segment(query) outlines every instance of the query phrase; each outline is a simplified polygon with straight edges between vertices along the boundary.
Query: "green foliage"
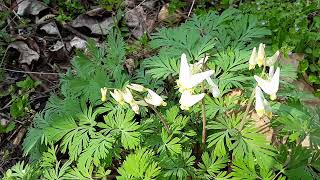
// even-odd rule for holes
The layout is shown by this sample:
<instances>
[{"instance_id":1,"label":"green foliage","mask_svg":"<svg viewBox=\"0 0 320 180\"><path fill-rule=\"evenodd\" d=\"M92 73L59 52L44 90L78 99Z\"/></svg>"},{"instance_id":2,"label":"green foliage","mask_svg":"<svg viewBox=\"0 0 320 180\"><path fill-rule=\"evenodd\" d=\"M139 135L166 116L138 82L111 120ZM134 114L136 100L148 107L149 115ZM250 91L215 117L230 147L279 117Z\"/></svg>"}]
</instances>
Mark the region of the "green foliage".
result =
<instances>
[{"instance_id":1,"label":"green foliage","mask_svg":"<svg viewBox=\"0 0 320 180\"><path fill-rule=\"evenodd\" d=\"M215 179L226 178L231 177L226 174L228 173L222 170L226 167L229 160L225 155L225 157L221 157L219 158L215 156L210 156L208 152L204 152L202 155L201 160L202 158L202 163L199 164L199 169L200 167L198 174L202 176L202 177L206 179L210 179L211 177L215 177Z\"/></svg>"},{"instance_id":2,"label":"green foliage","mask_svg":"<svg viewBox=\"0 0 320 180\"><path fill-rule=\"evenodd\" d=\"M131 179L144 179L149 180L154 179L158 176L159 176L161 168L159 167L159 163L157 163L154 159L154 154L151 150L143 149L137 149L135 153L133 154L129 154L123 164L118 170L118 171L120 175L116 178L122 180Z\"/></svg>"},{"instance_id":3,"label":"green foliage","mask_svg":"<svg viewBox=\"0 0 320 180\"><path fill-rule=\"evenodd\" d=\"M61 75L61 92L51 96L42 112L37 113L23 143L23 151L30 159L30 164L19 163L6 172L3 179L174 179L308 179L317 179L320 167L319 140L320 109L308 109L301 103L303 94L298 92L290 83L296 78L296 73L289 67L281 67L281 88L278 93L279 99L270 103L274 114L270 120L265 117L259 119L254 117L255 113L253 107L246 105L253 99L248 95L256 86L253 77L255 71L248 71L248 61L251 49L271 33L261 26L255 16L245 15L234 9L228 9L219 15L213 12L194 17L178 27L161 29L150 37L150 47L159 53L138 62L136 70L131 74L125 68L126 45L119 31L111 31L107 38L105 46L98 48L92 39L88 41L86 53L78 51L72 62L72 66L66 74ZM193 93L206 93L205 98L188 110L182 111L179 107L179 93L176 86L180 64L179 58L183 52L187 55L189 63L193 64L202 58L209 57L203 68L214 70L212 77L218 85L221 92L219 97L214 98L207 90L211 85L204 83L193 89ZM132 91L133 101L128 93L122 94L127 104L118 102L110 94L116 89L122 92L130 83L137 83L151 89L165 97L166 106L158 106L144 103L138 100L144 99L146 92ZM274 128L274 143L269 142L257 124L265 120L269 122L265 126ZM19 88L31 89L30 81L18 83ZM131 109L135 103L139 103L140 113L136 115ZM107 88L106 101L102 101L100 89ZM204 127L204 119L208 123ZM202 134L206 134L206 139Z\"/></svg>"},{"instance_id":4,"label":"green foliage","mask_svg":"<svg viewBox=\"0 0 320 180\"><path fill-rule=\"evenodd\" d=\"M320 82L319 75L320 70L318 64L320 55L319 46L319 39L320 37L318 32L320 27L320 19L318 15L316 15L320 4L316 1L305 1L273 0L267 1L260 0L256 1L249 1L241 5L241 11L252 14L258 17L261 24L269 28L272 32L272 36L270 36L270 43L274 50L281 48L285 55L286 54L291 51L306 54L306 59L301 64L301 73L308 73L310 83L318 87Z\"/></svg>"}]
</instances>

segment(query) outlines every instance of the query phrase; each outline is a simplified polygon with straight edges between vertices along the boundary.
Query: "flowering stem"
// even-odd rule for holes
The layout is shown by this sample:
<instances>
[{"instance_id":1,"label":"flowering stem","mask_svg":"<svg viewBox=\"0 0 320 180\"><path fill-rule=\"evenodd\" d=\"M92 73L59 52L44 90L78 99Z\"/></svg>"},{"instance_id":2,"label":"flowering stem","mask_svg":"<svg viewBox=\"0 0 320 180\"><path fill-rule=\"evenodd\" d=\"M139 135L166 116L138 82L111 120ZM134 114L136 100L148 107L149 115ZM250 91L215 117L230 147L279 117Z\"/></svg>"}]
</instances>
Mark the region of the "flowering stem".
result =
<instances>
[{"instance_id":1,"label":"flowering stem","mask_svg":"<svg viewBox=\"0 0 320 180\"><path fill-rule=\"evenodd\" d=\"M165 119L161 113L152 105L148 104L149 107L156 113L160 120L163 124L168 133L171 134L172 133Z\"/></svg>"},{"instance_id":2,"label":"flowering stem","mask_svg":"<svg viewBox=\"0 0 320 180\"><path fill-rule=\"evenodd\" d=\"M202 125L203 123L202 130L202 144L205 145L206 143L206 121L207 123L205 108L205 102L203 98L202 100Z\"/></svg>"},{"instance_id":3,"label":"flowering stem","mask_svg":"<svg viewBox=\"0 0 320 180\"><path fill-rule=\"evenodd\" d=\"M240 126L239 131L242 131L243 128L245 123L247 122L247 117L252 103L254 99L255 91L253 90L252 92L246 108L242 121L240 122Z\"/></svg>"},{"instance_id":4,"label":"flowering stem","mask_svg":"<svg viewBox=\"0 0 320 180\"><path fill-rule=\"evenodd\" d=\"M207 122L206 115L205 106L205 102L204 98L201 100L202 104L202 126L203 124L202 129L202 143L205 148L206 142L206 126ZM203 81L201 84L201 87L202 89L201 90L203 94L205 90L204 83ZM205 65L205 61L204 61L202 65L202 70L204 70ZM206 54L204 58L204 59L206 58Z\"/></svg>"},{"instance_id":5,"label":"flowering stem","mask_svg":"<svg viewBox=\"0 0 320 180\"><path fill-rule=\"evenodd\" d=\"M255 92L254 88L252 92L246 108L242 121L241 120L239 131L241 132L244 126L244 125L247 121L247 117L252 103L254 99ZM264 62L262 73L261 71L260 77L261 76L265 73L266 66Z\"/></svg>"}]
</instances>

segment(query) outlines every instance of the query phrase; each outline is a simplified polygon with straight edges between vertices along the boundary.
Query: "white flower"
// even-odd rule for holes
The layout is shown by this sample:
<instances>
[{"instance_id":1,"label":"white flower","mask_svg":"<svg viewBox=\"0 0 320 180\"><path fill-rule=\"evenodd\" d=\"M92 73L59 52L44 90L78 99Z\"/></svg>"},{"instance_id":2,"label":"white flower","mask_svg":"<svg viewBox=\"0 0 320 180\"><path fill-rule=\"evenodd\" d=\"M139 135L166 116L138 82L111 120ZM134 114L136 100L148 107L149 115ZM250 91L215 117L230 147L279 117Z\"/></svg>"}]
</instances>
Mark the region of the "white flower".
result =
<instances>
[{"instance_id":1,"label":"white flower","mask_svg":"<svg viewBox=\"0 0 320 180\"><path fill-rule=\"evenodd\" d=\"M105 87L100 89L101 93L101 101L104 102L107 100L107 88Z\"/></svg>"},{"instance_id":2,"label":"white flower","mask_svg":"<svg viewBox=\"0 0 320 180\"><path fill-rule=\"evenodd\" d=\"M255 91L255 99L256 101L255 105L255 109L259 117L261 117L265 115L266 115L270 118L272 117L272 113L271 108L267 100L265 99L261 90L260 87L256 86Z\"/></svg>"},{"instance_id":3,"label":"white flower","mask_svg":"<svg viewBox=\"0 0 320 180\"><path fill-rule=\"evenodd\" d=\"M146 89L144 86L137 84L132 83L129 85L126 86L131 89L139 92L143 92L147 91L147 87Z\"/></svg>"},{"instance_id":4,"label":"white flower","mask_svg":"<svg viewBox=\"0 0 320 180\"><path fill-rule=\"evenodd\" d=\"M209 56L206 55L205 57L201 59L197 62L193 64L189 64L190 68L192 73L197 73L201 72L201 70L203 66L206 62L208 60Z\"/></svg>"},{"instance_id":5,"label":"white flower","mask_svg":"<svg viewBox=\"0 0 320 180\"><path fill-rule=\"evenodd\" d=\"M220 95L220 91L218 86L214 83L210 77L206 78L206 80L211 87L211 89L212 87L211 92L214 98L215 96L215 98L218 97Z\"/></svg>"},{"instance_id":6,"label":"white flower","mask_svg":"<svg viewBox=\"0 0 320 180\"><path fill-rule=\"evenodd\" d=\"M268 94L269 95L271 100L275 100L276 98L276 94L279 88L279 81L280 73L280 69L279 67L277 68L275 73L273 75L274 69L273 71L274 67L272 66L269 71L269 76L267 80L265 80L260 77L255 75L254 77L258 84L264 92Z\"/></svg>"},{"instance_id":7,"label":"white flower","mask_svg":"<svg viewBox=\"0 0 320 180\"><path fill-rule=\"evenodd\" d=\"M124 100L123 93L119 90L115 89L114 92L110 92L111 96L121 105L124 105Z\"/></svg>"},{"instance_id":8,"label":"white flower","mask_svg":"<svg viewBox=\"0 0 320 180\"><path fill-rule=\"evenodd\" d=\"M205 94L205 93L198 94L196 95L192 95L190 91L184 91L181 96L180 101L179 99L180 107L183 110L187 110L192 106L204 98Z\"/></svg>"},{"instance_id":9,"label":"white flower","mask_svg":"<svg viewBox=\"0 0 320 180\"><path fill-rule=\"evenodd\" d=\"M133 111L137 114L139 114L140 111L139 106L137 103L131 103L130 105Z\"/></svg>"},{"instance_id":10,"label":"white flower","mask_svg":"<svg viewBox=\"0 0 320 180\"><path fill-rule=\"evenodd\" d=\"M149 104L156 106L161 106L159 105L166 106L167 104L167 103L163 101L163 99L157 94L153 91L149 89L148 90L148 94L146 98L143 99Z\"/></svg>"},{"instance_id":11,"label":"white flower","mask_svg":"<svg viewBox=\"0 0 320 180\"><path fill-rule=\"evenodd\" d=\"M252 51L249 61L249 70L254 69L257 63L257 56L256 47L254 47L254 49Z\"/></svg>"},{"instance_id":12,"label":"white flower","mask_svg":"<svg viewBox=\"0 0 320 180\"><path fill-rule=\"evenodd\" d=\"M131 105L132 104L136 103L135 102L135 101L131 92L128 88L125 88L124 92L123 93L123 97L124 101Z\"/></svg>"},{"instance_id":13,"label":"white flower","mask_svg":"<svg viewBox=\"0 0 320 180\"><path fill-rule=\"evenodd\" d=\"M191 89L200 83L205 79L208 77L209 77L215 72L211 70L205 72L194 74L192 74L191 70L187 61L187 58L185 54L182 54L181 57L181 62L180 69L179 78L177 82L178 87L180 92L183 92Z\"/></svg>"},{"instance_id":14,"label":"white flower","mask_svg":"<svg viewBox=\"0 0 320 180\"><path fill-rule=\"evenodd\" d=\"M276 52L272 57L268 57L266 62L266 66L270 66L269 67L273 66L278 59L280 54L280 51L276 51Z\"/></svg>"},{"instance_id":15,"label":"white flower","mask_svg":"<svg viewBox=\"0 0 320 180\"><path fill-rule=\"evenodd\" d=\"M256 60L259 67L260 67L264 64L265 58L265 52L264 47L265 49L265 44L261 43L260 42L257 56L257 60Z\"/></svg>"}]
</instances>

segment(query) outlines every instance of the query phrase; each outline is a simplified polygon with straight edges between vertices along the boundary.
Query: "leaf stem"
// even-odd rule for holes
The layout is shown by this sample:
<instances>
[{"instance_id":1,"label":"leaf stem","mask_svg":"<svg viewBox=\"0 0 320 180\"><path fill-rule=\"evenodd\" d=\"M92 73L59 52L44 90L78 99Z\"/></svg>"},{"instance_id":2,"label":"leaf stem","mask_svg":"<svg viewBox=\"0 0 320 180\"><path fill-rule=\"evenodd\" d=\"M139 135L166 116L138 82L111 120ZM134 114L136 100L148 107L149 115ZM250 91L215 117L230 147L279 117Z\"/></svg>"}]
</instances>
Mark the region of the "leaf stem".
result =
<instances>
[{"instance_id":1,"label":"leaf stem","mask_svg":"<svg viewBox=\"0 0 320 180\"><path fill-rule=\"evenodd\" d=\"M206 142L206 127L207 121L205 107L205 102L204 98L200 101L202 101L202 105L201 103L202 109L202 143L205 148ZM205 91L204 82L202 82L201 85L201 90L203 94ZM205 63L205 60L207 55L205 55L204 60L202 66L202 71L204 71L206 61Z\"/></svg>"},{"instance_id":2,"label":"leaf stem","mask_svg":"<svg viewBox=\"0 0 320 180\"><path fill-rule=\"evenodd\" d=\"M255 89L253 89L253 90L250 97L245 111L244 116L240 124L240 126L239 131L241 132L244 127L244 125L247 121L247 117L252 103L254 99L255 91ZM266 66L264 62L263 67L263 69L260 75L261 77L265 72Z\"/></svg>"},{"instance_id":3,"label":"leaf stem","mask_svg":"<svg viewBox=\"0 0 320 180\"><path fill-rule=\"evenodd\" d=\"M160 120L163 124L168 133L171 134L172 133L169 127L169 126L166 121L162 114L152 105L148 104L148 105L157 115L160 119Z\"/></svg>"},{"instance_id":4,"label":"leaf stem","mask_svg":"<svg viewBox=\"0 0 320 180\"><path fill-rule=\"evenodd\" d=\"M243 128L245 123L247 122L247 117L252 103L254 99L255 91L253 90L249 99L244 115L242 121L240 122L240 126L239 131L242 131Z\"/></svg>"}]
</instances>

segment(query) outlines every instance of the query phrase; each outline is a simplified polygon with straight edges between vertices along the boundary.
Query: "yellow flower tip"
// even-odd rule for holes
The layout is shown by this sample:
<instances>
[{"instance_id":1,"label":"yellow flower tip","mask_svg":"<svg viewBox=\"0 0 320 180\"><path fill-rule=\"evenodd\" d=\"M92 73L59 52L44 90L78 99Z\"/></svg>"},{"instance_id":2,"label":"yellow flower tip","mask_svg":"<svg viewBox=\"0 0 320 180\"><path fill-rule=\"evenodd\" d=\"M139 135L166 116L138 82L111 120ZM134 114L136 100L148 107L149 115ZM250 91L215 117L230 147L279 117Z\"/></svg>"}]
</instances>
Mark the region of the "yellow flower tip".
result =
<instances>
[{"instance_id":1,"label":"yellow flower tip","mask_svg":"<svg viewBox=\"0 0 320 180\"><path fill-rule=\"evenodd\" d=\"M183 110L189 110L189 107L181 105L180 108Z\"/></svg>"},{"instance_id":2,"label":"yellow flower tip","mask_svg":"<svg viewBox=\"0 0 320 180\"><path fill-rule=\"evenodd\" d=\"M107 100L107 88L105 87L100 89L101 93L101 101L104 102Z\"/></svg>"},{"instance_id":3,"label":"yellow flower tip","mask_svg":"<svg viewBox=\"0 0 320 180\"><path fill-rule=\"evenodd\" d=\"M270 94L270 99L273 100L275 100L277 98L276 94L272 94L271 96Z\"/></svg>"},{"instance_id":4,"label":"yellow flower tip","mask_svg":"<svg viewBox=\"0 0 320 180\"><path fill-rule=\"evenodd\" d=\"M261 67L264 63L264 59L262 58L258 58L257 61L258 66Z\"/></svg>"},{"instance_id":5,"label":"yellow flower tip","mask_svg":"<svg viewBox=\"0 0 320 180\"><path fill-rule=\"evenodd\" d=\"M133 111L137 114L141 113L140 112L138 104L131 104L131 107Z\"/></svg>"},{"instance_id":6,"label":"yellow flower tip","mask_svg":"<svg viewBox=\"0 0 320 180\"><path fill-rule=\"evenodd\" d=\"M253 65L249 64L249 70L251 70L255 68L255 65Z\"/></svg>"},{"instance_id":7,"label":"yellow flower tip","mask_svg":"<svg viewBox=\"0 0 320 180\"><path fill-rule=\"evenodd\" d=\"M256 109L257 114L260 118L264 116L263 115L265 114L265 111L262 109L258 109L257 111Z\"/></svg>"},{"instance_id":8,"label":"yellow flower tip","mask_svg":"<svg viewBox=\"0 0 320 180\"><path fill-rule=\"evenodd\" d=\"M271 113L273 112L267 112L265 113L268 118L271 119L273 114Z\"/></svg>"},{"instance_id":9,"label":"yellow flower tip","mask_svg":"<svg viewBox=\"0 0 320 180\"><path fill-rule=\"evenodd\" d=\"M167 106L167 103L166 102L162 102L162 106Z\"/></svg>"}]
</instances>

